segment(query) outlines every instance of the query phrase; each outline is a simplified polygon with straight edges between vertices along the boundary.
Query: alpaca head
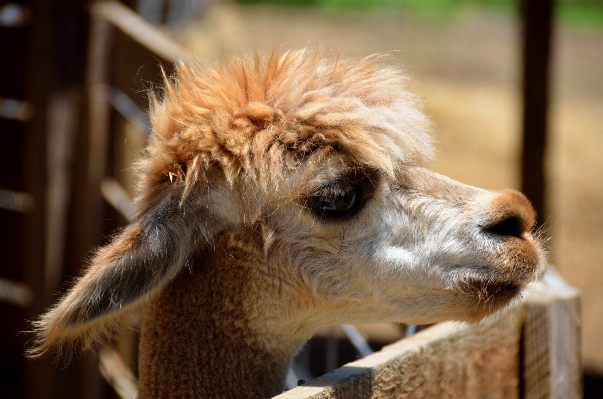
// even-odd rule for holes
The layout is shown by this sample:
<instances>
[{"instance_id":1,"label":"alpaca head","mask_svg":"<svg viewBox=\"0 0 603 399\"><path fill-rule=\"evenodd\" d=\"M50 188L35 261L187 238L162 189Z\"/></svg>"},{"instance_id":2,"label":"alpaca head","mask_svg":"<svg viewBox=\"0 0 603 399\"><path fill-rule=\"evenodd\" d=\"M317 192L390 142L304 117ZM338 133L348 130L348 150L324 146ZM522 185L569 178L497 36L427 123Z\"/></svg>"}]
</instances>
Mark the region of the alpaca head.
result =
<instances>
[{"instance_id":1,"label":"alpaca head","mask_svg":"<svg viewBox=\"0 0 603 399\"><path fill-rule=\"evenodd\" d=\"M204 262L198 254L217 249L225 239L245 250L221 254L252 264L266 284L249 293L250 301L257 329L281 329L284 334L302 330L308 334L321 325L391 321L425 324L447 319L475 321L510 303L526 284L540 277L545 263L542 250L531 233L535 214L524 196L512 190L489 191L467 186L425 169L432 155L428 122L416 105L416 98L405 90L405 79L397 69L381 65L378 56L353 61L326 57L319 52L299 51L264 59L249 57L212 65L180 63L175 78L168 81L162 98L152 102L151 117L154 131L145 158L137 164L140 175L139 216L96 255L86 273L56 307L38 321L42 352L57 344L79 341L90 343L107 337L127 322L128 316L160 293L175 276Z\"/></svg>"}]
</instances>

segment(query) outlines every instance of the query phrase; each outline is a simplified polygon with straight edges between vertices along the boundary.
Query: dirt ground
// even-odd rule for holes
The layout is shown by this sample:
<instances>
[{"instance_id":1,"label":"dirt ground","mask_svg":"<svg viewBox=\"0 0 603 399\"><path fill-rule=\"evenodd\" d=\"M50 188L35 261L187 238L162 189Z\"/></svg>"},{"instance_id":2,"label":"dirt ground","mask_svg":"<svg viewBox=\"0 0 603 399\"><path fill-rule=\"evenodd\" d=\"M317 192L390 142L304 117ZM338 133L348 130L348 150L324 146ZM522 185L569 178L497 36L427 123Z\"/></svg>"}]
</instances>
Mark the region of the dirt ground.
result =
<instances>
[{"instance_id":1,"label":"dirt ground","mask_svg":"<svg viewBox=\"0 0 603 399\"><path fill-rule=\"evenodd\" d=\"M349 56L386 52L414 77L409 88L423 96L426 112L435 120L438 155L432 169L466 183L487 188L518 187L518 167L521 107L520 80L520 24L513 15L471 12L449 19L420 20L411 15L390 11L335 13L307 9L224 5L209 7L203 19L195 23L181 35L181 40L200 57L251 49L266 53L275 48L285 49L321 45ZM590 34L558 26L554 41L553 85L548 154L549 198L552 210L547 222L550 238L550 259L568 282L583 291L583 350L585 367L603 374L603 178L603 31Z\"/></svg>"}]
</instances>

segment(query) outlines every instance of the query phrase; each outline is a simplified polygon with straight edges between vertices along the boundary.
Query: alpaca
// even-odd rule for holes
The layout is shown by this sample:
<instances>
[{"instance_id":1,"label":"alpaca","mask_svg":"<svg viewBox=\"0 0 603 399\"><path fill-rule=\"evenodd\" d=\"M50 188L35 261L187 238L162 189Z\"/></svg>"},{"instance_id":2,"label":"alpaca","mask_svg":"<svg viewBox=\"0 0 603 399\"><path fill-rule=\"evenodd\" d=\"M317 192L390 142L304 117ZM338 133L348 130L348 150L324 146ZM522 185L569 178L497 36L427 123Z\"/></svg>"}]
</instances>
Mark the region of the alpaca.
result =
<instances>
[{"instance_id":1,"label":"alpaca","mask_svg":"<svg viewBox=\"0 0 603 399\"><path fill-rule=\"evenodd\" d=\"M508 304L543 273L545 258L537 237L531 231L536 216L525 196L513 190L488 191L462 184L426 169L433 154L429 122L417 105L417 98L405 89L407 79L398 69L385 65L381 56L350 60L311 50L298 50L268 57L246 56L209 65L194 61L180 62L173 78L167 79L161 99L152 95L150 114L153 130L145 156L137 165L140 181L139 212L134 221L97 252L87 270L60 302L36 322L37 344L32 355L102 345L137 318L142 320L139 365L139 398L265 398L281 393L293 356L319 327L348 323L396 322L426 324L444 320L477 321Z\"/></svg>"}]
</instances>

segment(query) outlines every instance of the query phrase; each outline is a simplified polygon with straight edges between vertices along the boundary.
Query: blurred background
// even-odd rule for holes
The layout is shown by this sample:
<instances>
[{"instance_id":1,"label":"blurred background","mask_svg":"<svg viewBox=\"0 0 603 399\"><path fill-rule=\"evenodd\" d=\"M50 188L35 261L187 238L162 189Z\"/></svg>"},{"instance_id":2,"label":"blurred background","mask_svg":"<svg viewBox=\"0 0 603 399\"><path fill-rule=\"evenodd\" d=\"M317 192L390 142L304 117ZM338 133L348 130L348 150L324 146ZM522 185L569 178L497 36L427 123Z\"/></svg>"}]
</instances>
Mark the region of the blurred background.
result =
<instances>
[{"instance_id":1,"label":"blurred background","mask_svg":"<svg viewBox=\"0 0 603 399\"><path fill-rule=\"evenodd\" d=\"M383 52L412 77L408 88L422 97L425 112L434 120L438 154L432 169L465 183L490 189L510 187L524 190L539 210L539 222L547 231L550 260L567 282L583 291L582 334L585 398L603 398L603 102L603 0L502 0L265 0L132 0L123 2L133 13L119 13L116 8L95 6L87 0L20 0L0 3L0 249L0 398L110 398L118 396L99 374L98 359L84 354L67 366L49 359L25 360L28 323L53 303L77 276L93 248L106 242L112 230L124 224L131 213L128 200L135 194L129 165L139 156L149 129L146 115L146 90L160 83L160 63L169 70L171 61L188 53L204 60L252 50L266 55L273 50L320 46L351 57ZM526 4L552 4L549 30L546 6L530 18L535 47L526 47ZM399 330L362 330L376 346L404 335ZM135 336L118 342L121 353L132 353L125 361L135 366ZM534 90L533 114L542 116L531 121L524 111L524 94ZM154 50L140 49L140 43Z\"/></svg>"}]
</instances>

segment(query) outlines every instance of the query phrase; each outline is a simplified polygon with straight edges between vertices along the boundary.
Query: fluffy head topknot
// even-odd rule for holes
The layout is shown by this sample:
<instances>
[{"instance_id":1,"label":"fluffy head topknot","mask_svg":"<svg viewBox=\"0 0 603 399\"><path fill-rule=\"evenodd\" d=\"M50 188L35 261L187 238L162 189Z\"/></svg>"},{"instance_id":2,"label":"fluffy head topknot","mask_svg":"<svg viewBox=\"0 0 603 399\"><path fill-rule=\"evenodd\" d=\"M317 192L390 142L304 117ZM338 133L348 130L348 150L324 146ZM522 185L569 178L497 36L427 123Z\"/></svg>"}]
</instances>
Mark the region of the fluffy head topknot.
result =
<instances>
[{"instance_id":1,"label":"fluffy head topknot","mask_svg":"<svg viewBox=\"0 0 603 399\"><path fill-rule=\"evenodd\" d=\"M402 164L426 164L432 156L429 122L416 105L416 97L405 89L406 78L399 70L379 63L382 57L374 56L358 59L342 59L337 56L326 56L323 51L297 50L263 59L258 56L248 56L210 65L195 61L180 62L177 66L175 76L167 81L162 100L152 98L151 117L153 133L148 150L148 157L140 163L143 196L159 183L176 178L186 185L186 192L211 168L216 168L231 182L239 177L250 178L263 185L309 157L320 156L332 151L343 152L360 164L365 164L391 174Z\"/></svg>"}]
</instances>

